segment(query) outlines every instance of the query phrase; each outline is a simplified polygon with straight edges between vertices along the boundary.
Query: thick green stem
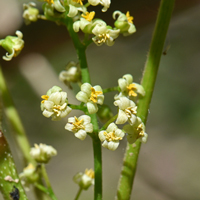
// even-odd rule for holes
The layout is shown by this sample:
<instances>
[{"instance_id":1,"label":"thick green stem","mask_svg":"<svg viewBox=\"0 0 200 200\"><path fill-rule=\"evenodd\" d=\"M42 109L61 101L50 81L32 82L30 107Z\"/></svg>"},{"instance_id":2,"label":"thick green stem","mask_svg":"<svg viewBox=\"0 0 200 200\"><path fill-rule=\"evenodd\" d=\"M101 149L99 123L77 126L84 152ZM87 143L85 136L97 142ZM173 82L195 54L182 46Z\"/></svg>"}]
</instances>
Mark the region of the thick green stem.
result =
<instances>
[{"instance_id":1,"label":"thick green stem","mask_svg":"<svg viewBox=\"0 0 200 200\"><path fill-rule=\"evenodd\" d=\"M16 109L12 100L12 98L8 90L3 74L1 67L0 65L0 89L3 102L5 110L6 115L10 122L15 132L15 137L19 146L19 147L21 150L25 159L26 163L31 163L35 165L36 165L36 163L30 155L29 153L30 151L30 145L28 140L23 126L18 113Z\"/></svg>"},{"instance_id":2,"label":"thick green stem","mask_svg":"<svg viewBox=\"0 0 200 200\"><path fill-rule=\"evenodd\" d=\"M10 195L12 192L19 193L20 197L20 199L26 200L28 199L23 188L19 179L15 164L8 144L5 137L4 136L3 132L0 130L0 174L1 172L0 179L0 192L2 193L4 200L6 200L15 199L10 197Z\"/></svg>"},{"instance_id":3,"label":"thick green stem","mask_svg":"<svg viewBox=\"0 0 200 200\"><path fill-rule=\"evenodd\" d=\"M101 143L98 137L98 135L97 134L94 138L93 136L93 143L94 159L94 165L95 177L94 200L102 200L102 156L101 147Z\"/></svg>"},{"instance_id":4,"label":"thick green stem","mask_svg":"<svg viewBox=\"0 0 200 200\"><path fill-rule=\"evenodd\" d=\"M156 79L158 69L167 32L173 9L175 0L162 0L160 6L156 24L153 35L149 53L147 59L142 80L142 84L145 90L146 94L143 99L139 100L138 107L138 115L142 120L145 124L147 119L149 106L151 101L152 96ZM138 157L141 145L140 141L135 142L137 143L131 145L127 144L122 170L117 193L117 200L129 200L131 196L132 187L135 174L137 165Z\"/></svg>"}]
</instances>

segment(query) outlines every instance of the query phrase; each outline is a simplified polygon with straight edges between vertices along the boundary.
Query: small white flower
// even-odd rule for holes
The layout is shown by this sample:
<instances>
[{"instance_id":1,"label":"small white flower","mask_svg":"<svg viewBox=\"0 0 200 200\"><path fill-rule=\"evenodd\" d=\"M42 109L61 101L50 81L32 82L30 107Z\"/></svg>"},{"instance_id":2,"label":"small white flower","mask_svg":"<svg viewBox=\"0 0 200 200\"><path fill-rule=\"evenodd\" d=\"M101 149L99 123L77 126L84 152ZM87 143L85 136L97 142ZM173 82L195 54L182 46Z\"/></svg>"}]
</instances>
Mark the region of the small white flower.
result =
<instances>
[{"instance_id":1,"label":"small white flower","mask_svg":"<svg viewBox=\"0 0 200 200\"><path fill-rule=\"evenodd\" d=\"M69 5L69 11L67 15L69 17L75 17L78 13L79 11L85 13L86 13L86 6L85 8L82 2L82 0L67 0L67 4Z\"/></svg>"},{"instance_id":2,"label":"small white flower","mask_svg":"<svg viewBox=\"0 0 200 200\"><path fill-rule=\"evenodd\" d=\"M131 14L128 12L127 11L126 15L123 13L119 11L115 11L113 14L113 18L116 19L117 14L118 16L118 17L114 24L116 28L120 29L120 32L123 33L124 36L127 36L134 33L135 31L136 33L136 29L134 24L133 23L133 17L129 15Z\"/></svg>"},{"instance_id":3,"label":"small white flower","mask_svg":"<svg viewBox=\"0 0 200 200\"><path fill-rule=\"evenodd\" d=\"M23 17L25 20L25 22L27 25L31 23L32 22L36 22L38 19L39 11L36 7L35 9L36 5L36 4L32 2L31 2L27 4L23 4L23 10L24 8Z\"/></svg>"},{"instance_id":4,"label":"small white flower","mask_svg":"<svg viewBox=\"0 0 200 200\"><path fill-rule=\"evenodd\" d=\"M57 121L55 120L60 120L60 119L65 117L70 113L72 109L71 108L67 106L68 101L67 98L67 94L66 92L62 92L62 89L56 85L49 90L48 91L46 95L43 95L41 96L43 100L41 103L41 110L44 112L42 113L46 118L52 117L52 120Z\"/></svg>"},{"instance_id":5,"label":"small white flower","mask_svg":"<svg viewBox=\"0 0 200 200\"><path fill-rule=\"evenodd\" d=\"M92 33L96 36L91 39L95 42L96 45L100 46L104 43L109 46L112 46L114 44L115 40L119 35L120 31L119 29L115 30L114 31L111 27L107 26L105 22L103 21L99 22L98 22L93 29L92 32Z\"/></svg>"},{"instance_id":6,"label":"small white flower","mask_svg":"<svg viewBox=\"0 0 200 200\"><path fill-rule=\"evenodd\" d=\"M71 87L70 82L79 82L81 79L81 72L79 63L76 63L72 61L68 63L66 67L66 70L61 71L59 75L59 79L63 82L68 86Z\"/></svg>"},{"instance_id":7,"label":"small white flower","mask_svg":"<svg viewBox=\"0 0 200 200\"><path fill-rule=\"evenodd\" d=\"M42 144L36 145L38 144L33 145L36 147L32 148L31 149L30 154L37 162L42 163L47 163L51 158L53 156L57 155L57 151L51 146L44 144L40 143Z\"/></svg>"},{"instance_id":8,"label":"small white flower","mask_svg":"<svg viewBox=\"0 0 200 200\"><path fill-rule=\"evenodd\" d=\"M87 107L89 113L92 114L96 113L98 110L97 104L98 104L102 105L104 100L104 96L102 90L102 88L98 85L97 85L93 87L88 83L85 83L81 85L81 90L76 96L77 99L82 102L86 103Z\"/></svg>"},{"instance_id":9,"label":"small white flower","mask_svg":"<svg viewBox=\"0 0 200 200\"><path fill-rule=\"evenodd\" d=\"M111 1L109 0L88 0L89 3L93 6L98 6L96 5L100 4L105 7L102 8L102 12L106 12L109 7L110 7Z\"/></svg>"},{"instance_id":10,"label":"small white flower","mask_svg":"<svg viewBox=\"0 0 200 200\"><path fill-rule=\"evenodd\" d=\"M92 185L94 185L94 172L91 168L90 170L86 169L85 172L85 173L80 172L76 174L73 178L74 182L77 183L80 187L81 188L85 190L86 190Z\"/></svg>"},{"instance_id":11,"label":"small white flower","mask_svg":"<svg viewBox=\"0 0 200 200\"><path fill-rule=\"evenodd\" d=\"M87 135L87 133L92 133L93 131L93 127L92 123L89 122L91 122L91 118L90 117L86 115L83 115L78 118L74 117L72 117L68 118L68 122L65 127L65 129L74 133L76 135L74 136L80 139L80 140L84 140Z\"/></svg>"},{"instance_id":12,"label":"small white flower","mask_svg":"<svg viewBox=\"0 0 200 200\"><path fill-rule=\"evenodd\" d=\"M99 139L101 140L102 144L102 146L108 149L113 151L116 150L119 145L119 141L123 139L124 135L125 135L123 131L119 129L118 128L114 123L112 123L107 127L106 131L104 130L99 132Z\"/></svg>"},{"instance_id":13,"label":"small white flower","mask_svg":"<svg viewBox=\"0 0 200 200\"><path fill-rule=\"evenodd\" d=\"M123 96L129 97L131 100L135 100L135 99L138 95L139 94L143 96L145 96L145 92L143 86L137 83L133 82L133 78L132 75L128 74L127 74L122 77L123 78L118 79L118 83L121 90L120 94L115 96L115 100L118 99Z\"/></svg>"},{"instance_id":14,"label":"small white flower","mask_svg":"<svg viewBox=\"0 0 200 200\"><path fill-rule=\"evenodd\" d=\"M20 53L24 46L23 36L22 32L18 31L15 32L15 33L17 36L18 37L14 36L8 36L4 39L0 40L0 46L1 46L7 51L6 56L3 56L3 59L7 61L9 61L14 57L15 57Z\"/></svg>"},{"instance_id":15,"label":"small white flower","mask_svg":"<svg viewBox=\"0 0 200 200\"><path fill-rule=\"evenodd\" d=\"M126 97L120 97L119 99L114 102L114 105L119 107L118 118L117 116L116 124L123 124L127 122L128 120L131 126L132 125L136 122L137 107L134 102L130 100Z\"/></svg>"},{"instance_id":16,"label":"small white flower","mask_svg":"<svg viewBox=\"0 0 200 200\"><path fill-rule=\"evenodd\" d=\"M125 125L123 128L124 130L128 135L127 134L127 139L130 144L134 143L138 138L141 142L146 143L148 136L147 132L146 134L145 131L145 126L144 124L138 116L136 120L136 122L132 125L134 126L129 125Z\"/></svg>"}]
</instances>

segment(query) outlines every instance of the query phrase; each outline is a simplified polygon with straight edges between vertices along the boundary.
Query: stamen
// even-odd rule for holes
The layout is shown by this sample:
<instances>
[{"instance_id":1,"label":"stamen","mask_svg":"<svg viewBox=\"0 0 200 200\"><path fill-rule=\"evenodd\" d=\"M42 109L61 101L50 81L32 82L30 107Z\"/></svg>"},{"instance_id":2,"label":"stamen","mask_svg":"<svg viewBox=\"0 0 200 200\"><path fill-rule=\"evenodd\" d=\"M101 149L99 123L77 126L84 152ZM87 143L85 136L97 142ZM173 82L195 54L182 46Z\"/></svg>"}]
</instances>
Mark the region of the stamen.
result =
<instances>
[{"instance_id":1,"label":"stamen","mask_svg":"<svg viewBox=\"0 0 200 200\"><path fill-rule=\"evenodd\" d=\"M48 100L49 96L47 95L42 95L41 98L44 99L40 102L43 103L44 103L45 100Z\"/></svg>"},{"instance_id":2,"label":"stamen","mask_svg":"<svg viewBox=\"0 0 200 200\"><path fill-rule=\"evenodd\" d=\"M130 83L130 85L126 87L128 91L128 95L131 96L136 97L137 95L138 94L134 91L138 89L134 86L136 85L132 83L131 85Z\"/></svg>"},{"instance_id":3,"label":"stamen","mask_svg":"<svg viewBox=\"0 0 200 200\"><path fill-rule=\"evenodd\" d=\"M100 91L95 91L95 90L92 86L91 89L91 95L90 100L94 102L95 104L97 101L97 96L102 94L102 92Z\"/></svg>"},{"instance_id":4,"label":"stamen","mask_svg":"<svg viewBox=\"0 0 200 200\"><path fill-rule=\"evenodd\" d=\"M84 119L82 119L79 121L76 116L75 118L75 122L72 123L74 127L73 126L72 130L77 131L81 129L84 129L85 131L85 128L82 123L84 122Z\"/></svg>"},{"instance_id":5,"label":"stamen","mask_svg":"<svg viewBox=\"0 0 200 200\"><path fill-rule=\"evenodd\" d=\"M105 131L104 134L106 138L106 139L108 142L113 141L123 140L122 139L122 137L118 137L115 135L115 131L108 133Z\"/></svg>"},{"instance_id":6,"label":"stamen","mask_svg":"<svg viewBox=\"0 0 200 200\"><path fill-rule=\"evenodd\" d=\"M98 44L105 43L107 39L111 38L110 37L110 35L106 33L106 35L104 32L103 34L99 34L98 37L97 42Z\"/></svg>"},{"instance_id":7,"label":"stamen","mask_svg":"<svg viewBox=\"0 0 200 200\"><path fill-rule=\"evenodd\" d=\"M138 137L139 138L144 136L144 129L143 124L140 124L137 128L137 132L139 132Z\"/></svg>"},{"instance_id":8,"label":"stamen","mask_svg":"<svg viewBox=\"0 0 200 200\"><path fill-rule=\"evenodd\" d=\"M90 170L86 169L85 172L85 174L91 178L94 178L94 172L91 168Z\"/></svg>"},{"instance_id":9,"label":"stamen","mask_svg":"<svg viewBox=\"0 0 200 200\"><path fill-rule=\"evenodd\" d=\"M128 22L133 24L133 19L135 19L131 16L130 15L129 11L127 11L126 15Z\"/></svg>"},{"instance_id":10,"label":"stamen","mask_svg":"<svg viewBox=\"0 0 200 200\"><path fill-rule=\"evenodd\" d=\"M81 15L82 17L86 19L86 20L90 22L91 20L92 22L93 17L94 19L95 14L94 10L93 12L86 12L86 13Z\"/></svg>"}]
</instances>

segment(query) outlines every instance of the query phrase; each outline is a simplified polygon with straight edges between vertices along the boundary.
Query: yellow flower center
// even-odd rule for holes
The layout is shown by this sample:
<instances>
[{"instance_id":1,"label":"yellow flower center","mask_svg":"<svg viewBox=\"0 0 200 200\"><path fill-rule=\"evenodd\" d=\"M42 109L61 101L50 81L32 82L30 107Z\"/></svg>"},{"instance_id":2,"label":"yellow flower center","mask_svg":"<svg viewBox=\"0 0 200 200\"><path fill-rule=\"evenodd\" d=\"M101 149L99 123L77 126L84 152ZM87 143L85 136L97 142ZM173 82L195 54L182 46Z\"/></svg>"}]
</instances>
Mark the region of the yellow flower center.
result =
<instances>
[{"instance_id":1,"label":"yellow flower center","mask_svg":"<svg viewBox=\"0 0 200 200\"><path fill-rule=\"evenodd\" d=\"M85 128L82 123L84 122L84 119L82 119L79 121L76 116L75 118L75 122L71 123L75 126L72 128L72 130L77 131L81 129L85 129Z\"/></svg>"},{"instance_id":2,"label":"yellow flower center","mask_svg":"<svg viewBox=\"0 0 200 200\"><path fill-rule=\"evenodd\" d=\"M128 91L128 95L131 96L136 97L137 95L137 93L135 91L138 89L134 86L136 85L132 83L133 84L131 84L126 87Z\"/></svg>"},{"instance_id":3,"label":"yellow flower center","mask_svg":"<svg viewBox=\"0 0 200 200\"><path fill-rule=\"evenodd\" d=\"M82 17L86 19L86 20L90 22L91 20L92 22L93 17L94 19L95 13L94 11L91 12L86 12L86 13L81 15Z\"/></svg>"},{"instance_id":4,"label":"yellow flower center","mask_svg":"<svg viewBox=\"0 0 200 200\"><path fill-rule=\"evenodd\" d=\"M137 128L137 132L139 133L137 138L139 138L144 136L144 129L143 124L140 124Z\"/></svg>"},{"instance_id":5,"label":"yellow flower center","mask_svg":"<svg viewBox=\"0 0 200 200\"><path fill-rule=\"evenodd\" d=\"M54 113L55 112L57 116L60 116L61 112L66 106L54 105L53 108Z\"/></svg>"},{"instance_id":6,"label":"yellow flower center","mask_svg":"<svg viewBox=\"0 0 200 200\"><path fill-rule=\"evenodd\" d=\"M131 16L130 15L129 11L127 11L126 15L128 22L133 24L133 19L135 19Z\"/></svg>"},{"instance_id":7,"label":"yellow flower center","mask_svg":"<svg viewBox=\"0 0 200 200\"><path fill-rule=\"evenodd\" d=\"M86 175L93 179L94 179L94 173L93 169L88 170L87 168L85 171L85 173Z\"/></svg>"},{"instance_id":8,"label":"yellow flower center","mask_svg":"<svg viewBox=\"0 0 200 200\"><path fill-rule=\"evenodd\" d=\"M115 131L107 133L105 130L104 134L106 138L106 139L108 142L113 141L123 140L122 139L122 137L118 137L115 135Z\"/></svg>"},{"instance_id":9,"label":"yellow flower center","mask_svg":"<svg viewBox=\"0 0 200 200\"><path fill-rule=\"evenodd\" d=\"M105 43L108 38L109 40L110 36L108 33L102 33L104 34L99 34L98 37L97 42L98 44Z\"/></svg>"},{"instance_id":10,"label":"yellow flower center","mask_svg":"<svg viewBox=\"0 0 200 200\"><path fill-rule=\"evenodd\" d=\"M41 98L44 99L40 102L43 103L44 103L45 100L48 100L49 96L47 95L42 95Z\"/></svg>"},{"instance_id":11,"label":"yellow flower center","mask_svg":"<svg viewBox=\"0 0 200 200\"><path fill-rule=\"evenodd\" d=\"M50 4L54 4L54 0L43 0Z\"/></svg>"},{"instance_id":12,"label":"yellow flower center","mask_svg":"<svg viewBox=\"0 0 200 200\"><path fill-rule=\"evenodd\" d=\"M81 4L79 5L83 5L82 1L84 0L72 0L75 2Z\"/></svg>"},{"instance_id":13,"label":"yellow flower center","mask_svg":"<svg viewBox=\"0 0 200 200\"><path fill-rule=\"evenodd\" d=\"M95 91L95 90L92 86L91 89L91 95L90 100L94 102L95 104L97 101L97 96L102 94L102 92L100 91Z\"/></svg>"},{"instance_id":14,"label":"yellow flower center","mask_svg":"<svg viewBox=\"0 0 200 200\"><path fill-rule=\"evenodd\" d=\"M132 114L136 115L137 113L137 106L133 107L129 107L125 109L125 112L127 116L131 117Z\"/></svg>"}]
</instances>

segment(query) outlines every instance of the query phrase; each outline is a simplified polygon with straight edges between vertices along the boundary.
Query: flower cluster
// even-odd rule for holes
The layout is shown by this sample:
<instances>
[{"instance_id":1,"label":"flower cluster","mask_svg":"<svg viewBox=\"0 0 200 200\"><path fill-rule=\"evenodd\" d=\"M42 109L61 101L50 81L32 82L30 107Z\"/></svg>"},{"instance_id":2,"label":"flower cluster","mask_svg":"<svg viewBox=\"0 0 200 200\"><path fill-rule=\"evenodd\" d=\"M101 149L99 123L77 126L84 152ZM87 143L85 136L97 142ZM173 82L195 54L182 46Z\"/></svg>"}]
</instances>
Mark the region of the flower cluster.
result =
<instances>
[{"instance_id":1,"label":"flower cluster","mask_svg":"<svg viewBox=\"0 0 200 200\"><path fill-rule=\"evenodd\" d=\"M39 10L35 8L35 3L24 4L24 11L23 16L25 19L26 24L36 21L40 18L47 19L57 19L56 22L59 23L59 19L65 18L66 16L73 19L73 28L75 32L79 32L80 30L86 34L92 34L92 40L96 45L101 46L103 43L111 47L114 43L116 38L121 34L125 36L132 34L136 31L136 29L133 23L133 18L130 14L129 11L125 14L117 10L113 13L113 17L115 21L114 23L114 27L106 24L106 22L101 19L95 17L95 12L93 11L87 11L89 6L91 10L91 6L96 6L100 5L103 6L102 12L106 12L109 8L112 0L88 0L88 2L84 2L83 0L67 0L63 1L59 0L38 0L44 3L43 8L44 12L44 16L39 15Z\"/></svg>"},{"instance_id":2,"label":"flower cluster","mask_svg":"<svg viewBox=\"0 0 200 200\"><path fill-rule=\"evenodd\" d=\"M135 83L134 84L132 75L128 74L127 74L118 80L119 87L120 89L120 93L114 97L115 101L114 100L114 105L118 107L118 113L117 118L115 123L110 123L110 124L105 131L103 130L99 132L99 137L102 143L102 145L110 150L114 150L118 147L120 139L121 141L125 135L126 132L127 134L127 139L129 143L134 143L138 138L142 142L146 142L148 136L146 132L145 134L145 125L137 115L137 107L135 102L136 102L138 95L144 96L145 92L143 88L140 84ZM127 121L129 124L124 126L122 130L118 129L118 127L114 124L125 124Z\"/></svg>"}]
</instances>

